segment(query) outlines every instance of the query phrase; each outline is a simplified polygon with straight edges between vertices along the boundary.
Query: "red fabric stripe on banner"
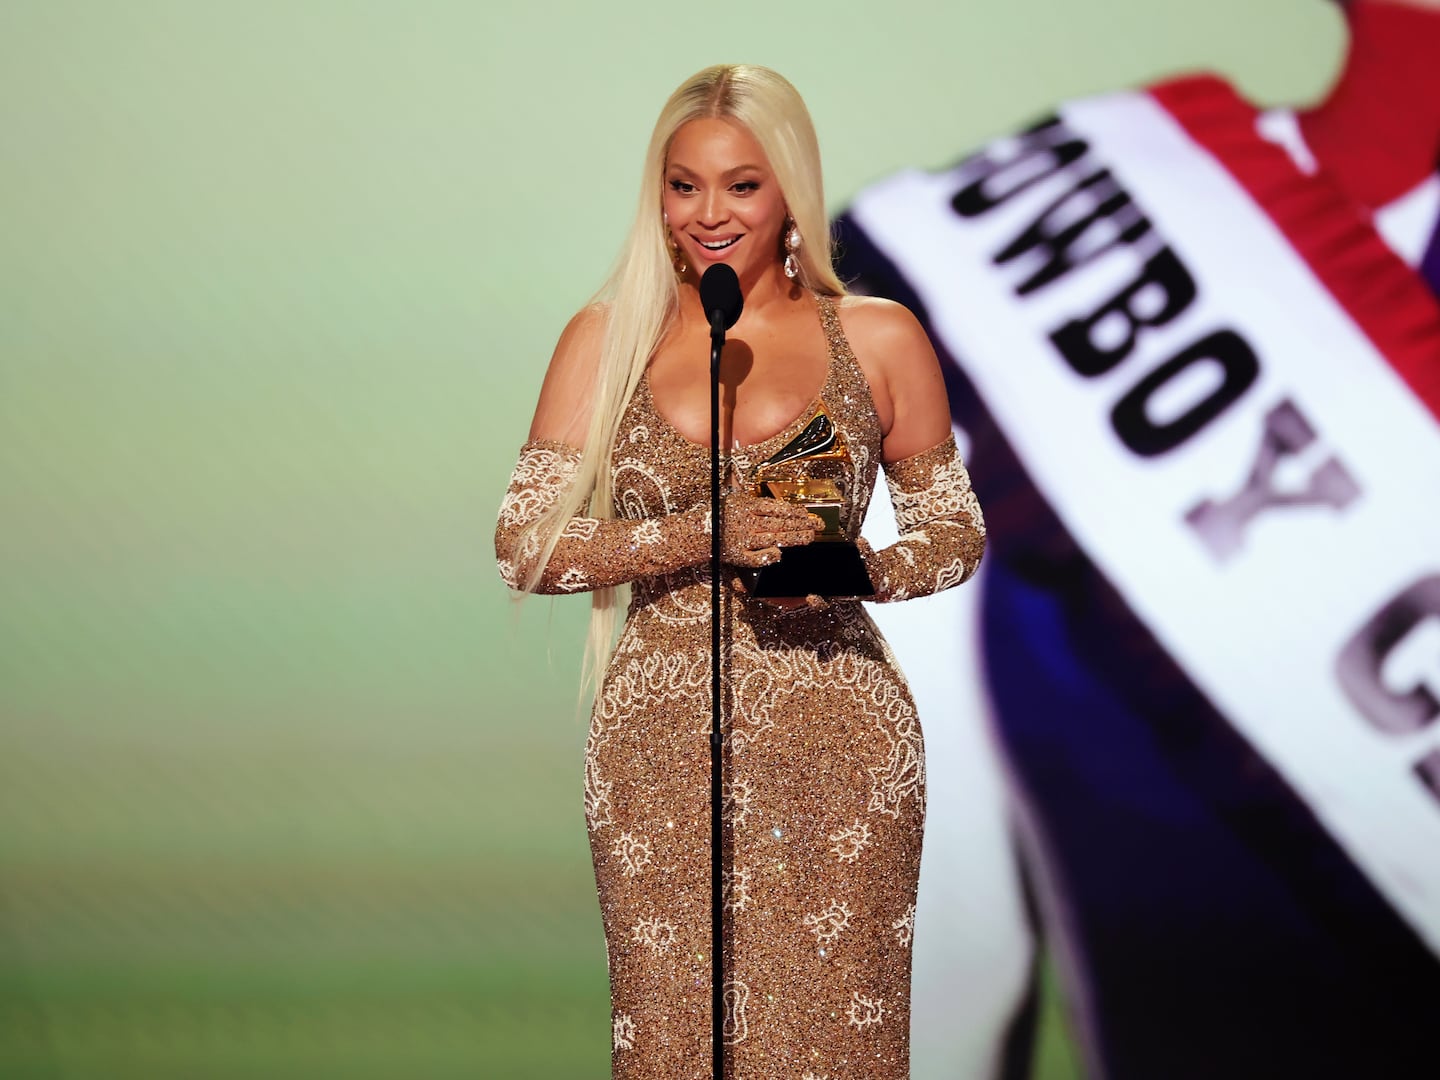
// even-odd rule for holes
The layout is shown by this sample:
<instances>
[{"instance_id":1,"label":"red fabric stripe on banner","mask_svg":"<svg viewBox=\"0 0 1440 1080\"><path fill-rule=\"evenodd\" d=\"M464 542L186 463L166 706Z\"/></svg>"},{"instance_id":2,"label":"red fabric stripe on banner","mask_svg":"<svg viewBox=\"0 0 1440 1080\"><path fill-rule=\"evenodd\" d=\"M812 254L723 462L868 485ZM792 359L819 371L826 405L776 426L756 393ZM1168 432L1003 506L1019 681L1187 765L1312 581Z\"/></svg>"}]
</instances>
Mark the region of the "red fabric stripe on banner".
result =
<instances>
[{"instance_id":1,"label":"red fabric stripe on banner","mask_svg":"<svg viewBox=\"0 0 1440 1080\"><path fill-rule=\"evenodd\" d=\"M1218 77L1203 75L1160 83L1147 91L1198 144L1210 152L1272 220L1327 289L1436 418L1440 420L1440 304L1421 279L1379 236L1365 211L1356 207L1323 172L1310 177L1301 172L1284 149L1264 139L1257 131L1258 110Z\"/></svg>"}]
</instances>

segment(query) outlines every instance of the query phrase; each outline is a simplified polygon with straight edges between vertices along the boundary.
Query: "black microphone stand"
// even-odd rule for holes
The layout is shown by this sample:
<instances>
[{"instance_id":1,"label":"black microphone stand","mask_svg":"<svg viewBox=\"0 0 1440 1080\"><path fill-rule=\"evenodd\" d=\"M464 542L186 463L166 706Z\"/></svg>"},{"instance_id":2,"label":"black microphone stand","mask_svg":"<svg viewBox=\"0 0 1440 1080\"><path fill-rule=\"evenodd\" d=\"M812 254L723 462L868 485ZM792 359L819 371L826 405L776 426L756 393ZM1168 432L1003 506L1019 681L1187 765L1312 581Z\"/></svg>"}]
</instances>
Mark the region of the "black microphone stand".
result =
<instances>
[{"instance_id":1,"label":"black microphone stand","mask_svg":"<svg viewBox=\"0 0 1440 1080\"><path fill-rule=\"evenodd\" d=\"M719 394L721 361L726 329L723 311L708 312L711 330L710 385L711 468L710 514L711 528L711 679L712 729L710 738L711 772L712 1045L713 1080L722 1080L724 1073L723 858L722 729L720 585L723 517L720 489L720 455Z\"/></svg>"},{"instance_id":2,"label":"black microphone stand","mask_svg":"<svg viewBox=\"0 0 1440 1080\"><path fill-rule=\"evenodd\" d=\"M714 1080L722 1080L724 1073L724 942L723 845L724 835L722 777L723 756L721 666L721 563L724 518L720 490L720 370L726 330L738 321L744 305L737 275L729 265L716 262L702 274L699 289L702 310L709 322L711 342L710 369L711 482L710 503L711 543L711 684L712 726L710 739L711 759L711 853L712 992L712 1052Z\"/></svg>"}]
</instances>

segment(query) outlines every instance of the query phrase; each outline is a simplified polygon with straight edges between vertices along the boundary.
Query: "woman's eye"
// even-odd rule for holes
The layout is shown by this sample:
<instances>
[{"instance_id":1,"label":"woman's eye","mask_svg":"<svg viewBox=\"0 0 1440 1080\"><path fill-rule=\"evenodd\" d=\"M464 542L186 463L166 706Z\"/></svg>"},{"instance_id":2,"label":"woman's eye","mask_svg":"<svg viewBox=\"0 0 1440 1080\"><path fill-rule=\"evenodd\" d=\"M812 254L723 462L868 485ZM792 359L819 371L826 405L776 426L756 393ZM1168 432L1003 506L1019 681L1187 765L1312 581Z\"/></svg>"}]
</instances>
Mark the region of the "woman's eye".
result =
<instances>
[{"instance_id":1,"label":"woman's eye","mask_svg":"<svg viewBox=\"0 0 1440 1080\"><path fill-rule=\"evenodd\" d=\"M759 183L754 181L739 182L733 185L733 190L740 194L747 194L751 193L759 188Z\"/></svg>"},{"instance_id":2,"label":"woman's eye","mask_svg":"<svg viewBox=\"0 0 1440 1080\"><path fill-rule=\"evenodd\" d=\"M669 185L673 191L684 194L694 191L694 186L688 182L681 180L670 180Z\"/></svg>"}]
</instances>

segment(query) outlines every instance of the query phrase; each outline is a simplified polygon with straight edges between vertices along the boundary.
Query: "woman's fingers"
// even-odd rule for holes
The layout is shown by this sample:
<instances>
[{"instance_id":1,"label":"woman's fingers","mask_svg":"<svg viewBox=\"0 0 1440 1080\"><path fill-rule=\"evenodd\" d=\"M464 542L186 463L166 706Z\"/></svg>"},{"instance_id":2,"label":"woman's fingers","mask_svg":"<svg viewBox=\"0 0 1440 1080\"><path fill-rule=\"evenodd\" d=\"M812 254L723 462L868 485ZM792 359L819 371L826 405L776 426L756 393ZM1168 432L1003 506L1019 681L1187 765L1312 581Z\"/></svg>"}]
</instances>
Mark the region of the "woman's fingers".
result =
<instances>
[{"instance_id":1,"label":"woman's fingers","mask_svg":"<svg viewBox=\"0 0 1440 1080\"><path fill-rule=\"evenodd\" d=\"M755 550L779 547L801 546L810 543L815 537L815 530L808 526L786 528L782 531L767 532L759 532L752 535L749 547Z\"/></svg>"},{"instance_id":2,"label":"woman's fingers","mask_svg":"<svg viewBox=\"0 0 1440 1080\"><path fill-rule=\"evenodd\" d=\"M747 550L739 553L734 561L741 565L752 568L758 568L778 562L781 557L781 551L777 545L756 550Z\"/></svg>"},{"instance_id":3,"label":"woman's fingers","mask_svg":"<svg viewBox=\"0 0 1440 1080\"><path fill-rule=\"evenodd\" d=\"M766 498L765 503L770 503L764 507L756 507L756 516L766 521L786 521L786 523L811 523L812 518L818 519L804 507L799 507L790 503L780 503L772 498Z\"/></svg>"},{"instance_id":4,"label":"woman's fingers","mask_svg":"<svg viewBox=\"0 0 1440 1080\"><path fill-rule=\"evenodd\" d=\"M776 509L759 511L753 519L758 533L799 533L812 534L824 528L823 520L808 511L804 507L779 504Z\"/></svg>"},{"instance_id":5,"label":"woman's fingers","mask_svg":"<svg viewBox=\"0 0 1440 1080\"><path fill-rule=\"evenodd\" d=\"M752 568L771 564L779 560L782 548L808 544L824 526L824 522L804 506L775 499L745 495L732 495L727 502L725 521L726 536L725 545L729 561Z\"/></svg>"}]
</instances>

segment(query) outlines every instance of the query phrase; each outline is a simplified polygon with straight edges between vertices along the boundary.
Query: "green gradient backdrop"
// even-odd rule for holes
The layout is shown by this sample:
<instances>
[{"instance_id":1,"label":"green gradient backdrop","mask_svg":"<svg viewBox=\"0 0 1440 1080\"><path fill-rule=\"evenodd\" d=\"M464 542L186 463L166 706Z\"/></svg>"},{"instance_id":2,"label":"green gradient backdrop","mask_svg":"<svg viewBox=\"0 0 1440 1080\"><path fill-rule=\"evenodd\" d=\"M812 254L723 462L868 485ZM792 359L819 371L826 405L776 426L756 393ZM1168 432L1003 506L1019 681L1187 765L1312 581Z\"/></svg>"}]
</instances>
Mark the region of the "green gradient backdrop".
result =
<instances>
[{"instance_id":1,"label":"green gradient backdrop","mask_svg":"<svg viewBox=\"0 0 1440 1080\"><path fill-rule=\"evenodd\" d=\"M584 600L511 609L492 564L492 520L556 333L601 279L632 212L642 146L665 94L698 66L733 58L777 66L807 95L821 135L832 205L902 164L936 164L1066 97L1195 67L1219 68L1265 102L1313 98L1333 71L1343 41L1337 13L1322 0L939 3L510 6L455 2L4 0L0 5L0 515L0 1076L7 1078L387 1077L604 1077L609 1048L604 953L580 810L582 726L573 709ZM1071 1075L1058 1040L1041 1075Z\"/></svg>"}]
</instances>

